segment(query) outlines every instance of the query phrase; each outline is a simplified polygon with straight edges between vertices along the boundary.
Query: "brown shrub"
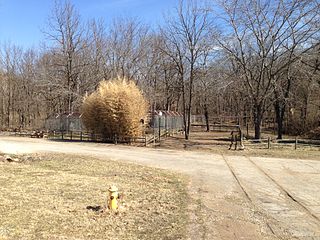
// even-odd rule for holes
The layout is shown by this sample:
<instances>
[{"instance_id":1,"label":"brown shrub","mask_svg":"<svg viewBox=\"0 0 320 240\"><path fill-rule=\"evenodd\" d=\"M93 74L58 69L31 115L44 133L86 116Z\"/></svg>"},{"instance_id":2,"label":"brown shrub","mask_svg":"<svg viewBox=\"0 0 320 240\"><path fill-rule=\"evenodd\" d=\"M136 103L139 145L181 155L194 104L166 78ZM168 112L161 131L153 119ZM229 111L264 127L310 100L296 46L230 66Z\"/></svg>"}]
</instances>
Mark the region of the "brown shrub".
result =
<instances>
[{"instance_id":1,"label":"brown shrub","mask_svg":"<svg viewBox=\"0 0 320 240\"><path fill-rule=\"evenodd\" d=\"M316 140L320 140L320 126L308 132L306 135L308 138Z\"/></svg>"},{"instance_id":2,"label":"brown shrub","mask_svg":"<svg viewBox=\"0 0 320 240\"><path fill-rule=\"evenodd\" d=\"M97 91L86 97L84 99L82 107L82 114L83 122L87 129L101 134L105 137L112 137L115 135L120 136L126 136L133 137L141 135L142 131L142 125L140 120L146 118L148 109L148 105L141 92L134 82L119 78L111 81L103 81L101 82Z\"/></svg>"}]
</instances>

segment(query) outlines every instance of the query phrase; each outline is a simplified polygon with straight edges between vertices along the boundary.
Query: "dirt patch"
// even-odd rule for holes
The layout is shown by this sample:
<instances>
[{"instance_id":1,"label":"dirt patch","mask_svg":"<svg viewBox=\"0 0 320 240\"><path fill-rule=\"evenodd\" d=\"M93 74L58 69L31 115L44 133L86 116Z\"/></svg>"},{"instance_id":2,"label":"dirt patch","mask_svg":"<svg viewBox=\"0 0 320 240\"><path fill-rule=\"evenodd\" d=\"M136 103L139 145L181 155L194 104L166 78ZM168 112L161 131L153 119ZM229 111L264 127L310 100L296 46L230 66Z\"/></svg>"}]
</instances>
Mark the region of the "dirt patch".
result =
<instances>
[{"instance_id":1,"label":"dirt patch","mask_svg":"<svg viewBox=\"0 0 320 240\"><path fill-rule=\"evenodd\" d=\"M142 166L98 159L90 157L84 157L61 154L57 155L45 154L26 159L16 164L0 164L0 239L64 239L68 238L85 239L186 239L187 212L186 212L188 197L186 190L186 184L187 180L185 176L170 172ZM108 187L113 184L118 187L121 195L119 211L111 212L106 208L107 202Z\"/></svg>"}]
</instances>

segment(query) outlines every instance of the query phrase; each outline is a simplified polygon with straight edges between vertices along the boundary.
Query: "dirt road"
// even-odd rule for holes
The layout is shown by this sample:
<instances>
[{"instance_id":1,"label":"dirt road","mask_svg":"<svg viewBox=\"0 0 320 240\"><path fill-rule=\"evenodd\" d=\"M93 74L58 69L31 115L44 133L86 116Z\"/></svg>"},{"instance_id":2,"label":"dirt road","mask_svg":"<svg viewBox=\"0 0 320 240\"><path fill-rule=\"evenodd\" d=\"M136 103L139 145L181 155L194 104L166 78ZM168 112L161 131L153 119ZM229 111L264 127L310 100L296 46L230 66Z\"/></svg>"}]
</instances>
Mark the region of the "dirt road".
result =
<instances>
[{"instance_id":1,"label":"dirt road","mask_svg":"<svg viewBox=\"0 0 320 240\"><path fill-rule=\"evenodd\" d=\"M320 239L320 159L310 160L298 160L237 156L228 156L199 152L182 151L142 148L89 143L54 142L40 139L32 139L8 137L0 137L0 151L10 153L57 152L95 156L120 161L127 161L145 165L167 169L184 173L191 177L190 192L192 199L190 206L190 216L189 239L287 239Z\"/></svg>"}]
</instances>

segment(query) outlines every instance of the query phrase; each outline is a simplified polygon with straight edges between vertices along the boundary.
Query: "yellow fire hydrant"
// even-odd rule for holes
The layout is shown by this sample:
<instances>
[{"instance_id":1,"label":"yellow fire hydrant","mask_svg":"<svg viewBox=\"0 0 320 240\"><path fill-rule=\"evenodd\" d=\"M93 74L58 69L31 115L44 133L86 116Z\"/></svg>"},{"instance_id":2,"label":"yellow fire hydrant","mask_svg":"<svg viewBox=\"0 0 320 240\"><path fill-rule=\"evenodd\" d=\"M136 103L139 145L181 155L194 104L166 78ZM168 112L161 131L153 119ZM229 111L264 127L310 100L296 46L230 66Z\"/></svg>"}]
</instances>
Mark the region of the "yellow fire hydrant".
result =
<instances>
[{"instance_id":1,"label":"yellow fire hydrant","mask_svg":"<svg viewBox=\"0 0 320 240\"><path fill-rule=\"evenodd\" d=\"M119 197L118 188L116 186L112 186L108 189L109 193L109 198L108 207L109 209L114 210L118 209L118 201Z\"/></svg>"}]
</instances>

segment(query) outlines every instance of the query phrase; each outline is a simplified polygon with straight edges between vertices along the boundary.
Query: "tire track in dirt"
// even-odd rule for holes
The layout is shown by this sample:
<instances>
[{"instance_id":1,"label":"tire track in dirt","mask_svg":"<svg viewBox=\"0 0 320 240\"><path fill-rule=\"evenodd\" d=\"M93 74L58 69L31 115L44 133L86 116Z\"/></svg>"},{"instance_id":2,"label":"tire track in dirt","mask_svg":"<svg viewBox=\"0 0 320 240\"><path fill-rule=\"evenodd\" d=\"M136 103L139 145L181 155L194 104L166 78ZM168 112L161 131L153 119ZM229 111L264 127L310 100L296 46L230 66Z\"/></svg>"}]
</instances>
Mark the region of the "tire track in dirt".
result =
<instances>
[{"instance_id":1,"label":"tire track in dirt","mask_svg":"<svg viewBox=\"0 0 320 240\"><path fill-rule=\"evenodd\" d=\"M320 238L320 228L319 219L294 198L274 179L267 174L248 157L233 157L229 156L225 158L226 163L230 168L230 170L234 175L244 192L256 207L262 211L268 225L269 225L270 229L277 237L286 239L292 237L300 239L307 239Z\"/></svg>"},{"instance_id":2,"label":"tire track in dirt","mask_svg":"<svg viewBox=\"0 0 320 240\"><path fill-rule=\"evenodd\" d=\"M240 179L237 176L235 172L225 157L225 156L222 155L224 160L230 171L234 177L237 182L239 186L242 190L247 199L252 203L253 203L253 202L247 191L246 191L244 187L241 183ZM264 219L264 221L266 225L272 234L273 235L276 237L280 237L279 235L275 233L275 232L272 228L268 222L269 221L265 219L265 217L263 217Z\"/></svg>"},{"instance_id":3,"label":"tire track in dirt","mask_svg":"<svg viewBox=\"0 0 320 240\"><path fill-rule=\"evenodd\" d=\"M297 204L303 209L305 210L305 212L315 219L320 225L320 219L307 208L309 207L307 207L296 198L293 194L288 191L264 170L260 167L253 161L252 161L250 157L247 157L248 160L260 171L265 175L275 184L286 194L289 198L290 199Z\"/></svg>"},{"instance_id":4,"label":"tire track in dirt","mask_svg":"<svg viewBox=\"0 0 320 240\"><path fill-rule=\"evenodd\" d=\"M250 159L258 166L262 169L284 189L293 200L298 202L303 207L312 215L319 220L320 218L320 197L319 193L320 189L320 161L314 160L306 160L284 161L282 159L258 158L251 157Z\"/></svg>"},{"instance_id":5,"label":"tire track in dirt","mask_svg":"<svg viewBox=\"0 0 320 240\"><path fill-rule=\"evenodd\" d=\"M226 158L225 157L224 155L223 158L230 171L237 182L239 186L248 200L251 202L252 202L252 200L249 195L246 191L244 187L241 183L235 172L228 162Z\"/></svg>"}]
</instances>

